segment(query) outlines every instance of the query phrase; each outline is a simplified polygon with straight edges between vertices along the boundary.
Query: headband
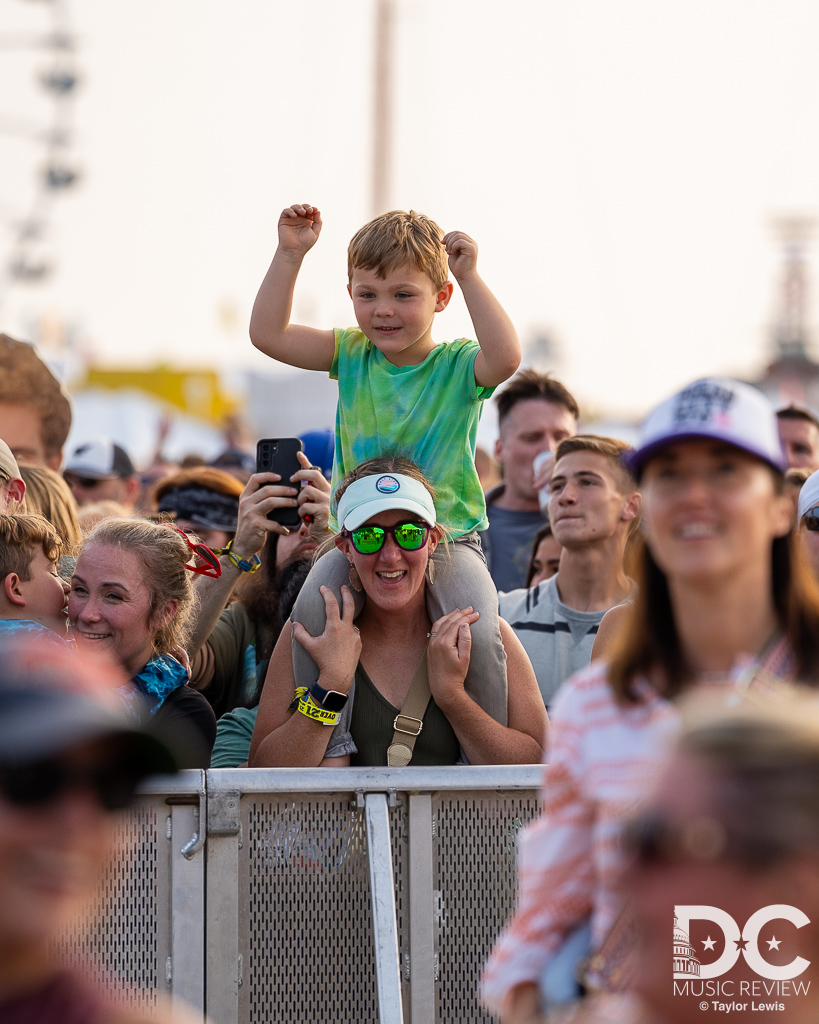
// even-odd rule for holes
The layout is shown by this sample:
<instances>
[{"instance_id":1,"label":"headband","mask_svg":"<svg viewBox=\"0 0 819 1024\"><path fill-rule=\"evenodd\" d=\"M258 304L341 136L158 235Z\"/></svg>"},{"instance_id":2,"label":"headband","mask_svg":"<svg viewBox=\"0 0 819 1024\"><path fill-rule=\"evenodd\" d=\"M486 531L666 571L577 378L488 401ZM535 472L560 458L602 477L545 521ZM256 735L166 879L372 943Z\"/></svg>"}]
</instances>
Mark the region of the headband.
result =
<instances>
[{"instance_id":1,"label":"headband","mask_svg":"<svg viewBox=\"0 0 819 1024\"><path fill-rule=\"evenodd\" d=\"M203 527L233 533L237 527L239 503L238 496L226 495L198 485L191 485L171 489L164 494L159 501L158 512L174 513L176 518L186 520Z\"/></svg>"}]
</instances>

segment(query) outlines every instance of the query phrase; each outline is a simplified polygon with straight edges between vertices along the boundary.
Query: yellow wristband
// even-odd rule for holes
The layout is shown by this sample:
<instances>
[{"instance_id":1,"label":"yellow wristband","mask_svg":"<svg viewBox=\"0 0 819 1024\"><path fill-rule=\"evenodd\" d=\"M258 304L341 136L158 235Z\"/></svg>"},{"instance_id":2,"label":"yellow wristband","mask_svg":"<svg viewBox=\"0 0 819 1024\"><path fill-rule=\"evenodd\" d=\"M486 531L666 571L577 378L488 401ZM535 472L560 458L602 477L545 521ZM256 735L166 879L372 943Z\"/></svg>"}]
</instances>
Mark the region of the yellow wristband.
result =
<instances>
[{"instance_id":1,"label":"yellow wristband","mask_svg":"<svg viewBox=\"0 0 819 1024\"><path fill-rule=\"evenodd\" d=\"M297 710L307 717L324 725L331 726L335 726L339 720L340 713L326 710L313 702L308 693L299 699Z\"/></svg>"},{"instance_id":2,"label":"yellow wristband","mask_svg":"<svg viewBox=\"0 0 819 1024\"><path fill-rule=\"evenodd\" d=\"M296 687L294 694L294 697L288 708L288 713L294 713L297 709L299 700L308 693L308 687Z\"/></svg>"}]
</instances>

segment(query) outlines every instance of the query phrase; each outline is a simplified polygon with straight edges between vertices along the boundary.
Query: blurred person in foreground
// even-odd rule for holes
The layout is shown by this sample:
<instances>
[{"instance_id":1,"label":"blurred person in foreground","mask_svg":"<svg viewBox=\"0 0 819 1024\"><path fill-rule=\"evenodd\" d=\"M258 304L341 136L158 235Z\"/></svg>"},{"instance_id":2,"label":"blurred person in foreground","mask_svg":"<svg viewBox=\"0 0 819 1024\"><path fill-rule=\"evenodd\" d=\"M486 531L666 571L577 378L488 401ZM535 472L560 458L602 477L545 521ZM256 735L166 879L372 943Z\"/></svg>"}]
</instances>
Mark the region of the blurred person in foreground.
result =
<instances>
[{"instance_id":1,"label":"blurred person in foreground","mask_svg":"<svg viewBox=\"0 0 819 1024\"><path fill-rule=\"evenodd\" d=\"M788 468L805 468L812 472L819 470L819 417L806 407L792 404L777 411L779 433Z\"/></svg>"},{"instance_id":2,"label":"blurred person in foreground","mask_svg":"<svg viewBox=\"0 0 819 1024\"><path fill-rule=\"evenodd\" d=\"M716 1001L732 1008L718 1015L737 1021L815 1022L819 1017L819 992L816 985L819 939L815 923L819 917L819 711L815 696L792 695L790 699L766 700L725 711L705 705L687 710L689 724L646 806L626 831L626 849L632 856L623 881L623 892L638 938L629 966L632 989L645 1000L644 1014L628 1020L684 1024L703 1018L701 998L712 1012ZM672 915L675 945L688 945L703 969L724 954L737 956L724 975L710 982L692 977L695 992L684 995L684 980L672 986ZM738 934L726 937L719 924L704 920L695 930L676 918L675 907L715 907L733 917ZM747 934L746 921L767 907L775 912L761 925L756 941ZM724 994L707 994L707 987L727 982ZM784 919L793 907L803 916L798 922ZM752 970L749 960L755 953L765 963ZM804 962L787 969L800 956Z\"/></svg>"},{"instance_id":3,"label":"blurred person in foreground","mask_svg":"<svg viewBox=\"0 0 819 1024\"><path fill-rule=\"evenodd\" d=\"M83 541L72 580L67 610L78 650L110 658L127 674L131 685L121 692L135 721L149 726L161 736L173 736L178 750L180 768L208 768L216 730L215 716L206 699L188 685L187 651L197 604L191 575L221 571L216 556L202 545L193 546L184 534L168 524L160 525L137 519L108 519L99 524ZM199 556L205 565L196 564Z\"/></svg>"},{"instance_id":4,"label":"blurred person in foreground","mask_svg":"<svg viewBox=\"0 0 819 1024\"><path fill-rule=\"evenodd\" d=\"M0 333L0 435L17 458L47 466L58 472L62 463L63 451L71 426L72 416L70 403L56 378L31 345L18 341Z\"/></svg>"},{"instance_id":5,"label":"blurred person in foreground","mask_svg":"<svg viewBox=\"0 0 819 1024\"><path fill-rule=\"evenodd\" d=\"M191 658L191 685L202 692L218 718L239 707L256 706L268 663L279 634L279 574L290 561L310 558L317 546L316 536L324 539L329 513L330 485L320 469L312 466L301 451L298 456L302 467L288 482L275 473L252 474L236 503L236 514L228 547L216 549L223 569L219 579L203 578L197 582L198 609L189 650ZM296 506L302 523L293 531L266 517L274 510ZM195 518L182 520L198 533ZM170 505L170 494L160 500L160 508Z\"/></svg>"},{"instance_id":6,"label":"blurred person in foreground","mask_svg":"<svg viewBox=\"0 0 819 1024\"><path fill-rule=\"evenodd\" d=\"M640 522L640 494L635 480L624 466L621 458L633 449L624 442L594 435L577 435L559 442L553 469L548 510L552 533L561 547L558 574L529 588L499 594L500 612L521 640L534 668L545 705L549 708L563 681L590 663L595 635L606 610L627 600L632 594L634 583L624 572L624 557L627 541Z\"/></svg>"},{"instance_id":7,"label":"blurred person in foreground","mask_svg":"<svg viewBox=\"0 0 819 1024\"><path fill-rule=\"evenodd\" d=\"M579 411L575 399L561 383L530 368L525 368L517 373L496 397L499 421L499 437L495 444L494 454L503 471L503 482L486 493L488 528L480 535L492 578L498 590L506 592L524 587L528 559L533 538L544 522L534 478L533 461L539 453L556 451L560 441L576 434Z\"/></svg>"},{"instance_id":8,"label":"blurred person in foreground","mask_svg":"<svg viewBox=\"0 0 819 1024\"><path fill-rule=\"evenodd\" d=\"M100 439L82 443L74 448L66 460L63 475L78 505L82 506L103 501L115 501L124 507L129 515L135 511L135 503L140 491L140 479L128 454L123 448L109 439Z\"/></svg>"},{"instance_id":9,"label":"blurred person in foreground","mask_svg":"<svg viewBox=\"0 0 819 1024\"><path fill-rule=\"evenodd\" d=\"M60 961L56 943L71 926L75 915L90 901L113 853L119 812L128 806L140 781L150 774L175 771L175 760L169 749L128 722L109 696L121 681L100 665L86 663L66 650L33 651L5 640L0 646L0 1019L6 1024L136 1024L149 1021L194 1020L192 1013L162 1008L152 1014L123 1005L122 989L110 995L86 978L81 969Z\"/></svg>"},{"instance_id":10,"label":"blurred person in foreground","mask_svg":"<svg viewBox=\"0 0 819 1024\"><path fill-rule=\"evenodd\" d=\"M544 782L542 817L521 834L519 862L520 907L496 947L484 976L484 999L507 1023L540 1020L544 990L554 992L553 965L564 964L563 988L577 989L569 949L578 961L601 948L614 929L623 905L616 884L624 860L620 843L625 813L646 799L663 756L679 725L674 701L697 688L715 686L731 699L735 690L754 690L761 676L819 684L819 589L800 559L790 530L791 504L784 492L784 462L773 408L759 391L724 377L695 382L654 409L642 426L639 446L627 460L642 489L645 540L638 593L610 662L596 662L564 683L554 706Z\"/></svg>"}]
</instances>

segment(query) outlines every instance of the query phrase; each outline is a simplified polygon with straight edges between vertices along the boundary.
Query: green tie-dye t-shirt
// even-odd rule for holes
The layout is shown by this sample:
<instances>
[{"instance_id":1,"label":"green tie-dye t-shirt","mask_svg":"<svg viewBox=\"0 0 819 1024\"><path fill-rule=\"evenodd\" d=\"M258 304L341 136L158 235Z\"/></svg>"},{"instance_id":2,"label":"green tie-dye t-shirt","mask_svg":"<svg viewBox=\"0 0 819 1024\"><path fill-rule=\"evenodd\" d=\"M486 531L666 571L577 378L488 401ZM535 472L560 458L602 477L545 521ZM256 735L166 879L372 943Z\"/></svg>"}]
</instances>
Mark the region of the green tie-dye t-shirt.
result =
<instances>
[{"instance_id":1,"label":"green tie-dye t-shirt","mask_svg":"<svg viewBox=\"0 0 819 1024\"><path fill-rule=\"evenodd\" d=\"M339 383L332 493L346 473L365 460L385 454L402 454L414 460L435 487L437 519L457 536L488 527L484 497L474 462L476 435L483 402L495 389L477 386L473 366L479 347L477 341L465 339L439 344L419 365L396 367L356 328L335 331L335 353L329 376ZM334 506L331 527L338 529Z\"/></svg>"}]
</instances>

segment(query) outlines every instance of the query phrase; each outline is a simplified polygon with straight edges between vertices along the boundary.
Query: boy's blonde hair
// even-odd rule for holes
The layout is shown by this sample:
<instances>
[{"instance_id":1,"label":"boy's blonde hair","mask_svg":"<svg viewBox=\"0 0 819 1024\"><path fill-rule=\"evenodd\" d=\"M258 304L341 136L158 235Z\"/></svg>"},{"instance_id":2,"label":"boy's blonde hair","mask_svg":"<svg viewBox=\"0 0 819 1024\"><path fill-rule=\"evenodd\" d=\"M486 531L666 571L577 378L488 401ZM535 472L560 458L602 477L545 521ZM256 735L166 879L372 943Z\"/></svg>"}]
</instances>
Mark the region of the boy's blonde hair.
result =
<instances>
[{"instance_id":1,"label":"boy's blonde hair","mask_svg":"<svg viewBox=\"0 0 819 1024\"><path fill-rule=\"evenodd\" d=\"M0 511L0 581L4 580L9 574L14 573L25 583L31 580L31 566L38 549L42 551L49 560L55 563L60 559L62 542L54 527L42 515L23 513L12 513Z\"/></svg>"},{"instance_id":2,"label":"boy's blonde hair","mask_svg":"<svg viewBox=\"0 0 819 1024\"><path fill-rule=\"evenodd\" d=\"M379 278L384 279L388 272L404 264L410 264L430 278L436 290L442 289L448 278L448 266L446 252L442 242L443 233L440 227L431 219L414 211L393 210L374 219L362 227L353 237L348 248L348 277L351 283L354 269L374 270Z\"/></svg>"}]
</instances>

